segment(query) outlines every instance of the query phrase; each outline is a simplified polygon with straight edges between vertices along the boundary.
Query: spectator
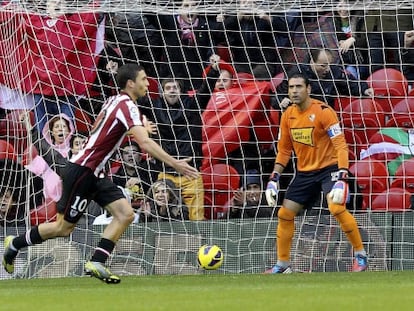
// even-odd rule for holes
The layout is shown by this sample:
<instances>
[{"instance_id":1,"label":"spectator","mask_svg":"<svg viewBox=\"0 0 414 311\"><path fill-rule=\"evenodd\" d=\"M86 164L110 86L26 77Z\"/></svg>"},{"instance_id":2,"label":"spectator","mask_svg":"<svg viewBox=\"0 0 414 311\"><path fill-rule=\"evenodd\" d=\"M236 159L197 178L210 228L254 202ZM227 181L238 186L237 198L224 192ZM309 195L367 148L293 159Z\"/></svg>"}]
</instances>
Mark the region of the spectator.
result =
<instances>
[{"instance_id":1,"label":"spectator","mask_svg":"<svg viewBox=\"0 0 414 311\"><path fill-rule=\"evenodd\" d=\"M46 15L37 13L23 14L16 12L15 16L19 21L19 29L24 35L24 59L19 65L19 69L26 74L22 82L23 92L34 95L36 124L40 136L45 124L51 116L63 113L73 120L74 116L73 106L77 104L75 95L84 95L88 85L94 81L96 74L95 53L99 53L99 44L103 39L103 33L98 32L98 26L103 20L101 14L94 12L86 12L73 14L65 13L66 0L47 0L46 5Z\"/></svg>"},{"instance_id":2,"label":"spectator","mask_svg":"<svg viewBox=\"0 0 414 311\"><path fill-rule=\"evenodd\" d=\"M97 67L96 65L97 72L97 76L90 89L87 97L84 97L79 100L79 106L93 118L99 113L105 100L116 93L116 86L115 79L118 68L121 64L121 58L117 51L107 42L105 42L104 48L98 56Z\"/></svg>"},{"instance_id":3,"label":"spectator","mask_svg":"<svg viewBox=\"0 0 414 311\"><path fill-rule=\"evenodd\" d=\"M217 23L211 18L199 15L196 10L199 0L182 0L179 14L171 15L166 15L160 14L156 16L151 16L153 24L157 26L162 32L162 36L164 44L163 61L160 66L160 78L162 79L171 76L184 81L182 91L194 90L200 88L202 81L201 77L203 72L204 66L209 60L210 56L215 53L214 48L216 44L216 35Z\"/></svg>"},{"instance_id":4,"label":"spectator","mask_svg":"<svg viewBox=\"0 0 414 311\"><path fill-rule=\"evenodd\" d=\"M146 200L141 208L140 221L152 221L159 220L163 221L180 220L182 221L189 220L189 212L187 207L184 203L179 190L172 180L168 179L159 180L154 183L148 191Z\"/></svg>"},{"instance_id":5,"label":"spectator","mask_svg":"<svg viewBox=\"0 0 414 311\"><path fill-rule=\"evenodd\" d=\"M233 64L237 72L244 72L252 74L254 78L264 80L269 80L276 74L278 69L276 65L279 61L273 32L287 32L287 25L285 20L279 16L271 16L258 8L252 0L244 0L240 2L240 7L237 14L223 16L218 14L217 21L221 23L223 39L217 41L227 41L231 51Z\"/></svg>"},{"instance_id":6,"label":"spectator","mask_svg":"<svg viewBox=\"0 0 414 311\"><path fill-rule=\"evenodd\" d=\"M366 37L361 35L361 30L363 26L364 20L361 12L352 11L346 7L346 3L344 0L340 0L338 4L334 19L337 40L339 44L339 55L342 62L345 66L345 69L352 74L355 78L359 80L361 76L367 77L366 69L363 65L367 58L363 49L366 45Z\"/></svg>"},{"instance_id":7,"label":"spectator","mask_svg":"<svg viewBox=\"0 0 414 311\"><path fill-rule=\"evenodd\" d=\"M144 195L149 189L156 176L151 173L148 163L137 143L133 141L123 144L120 149L121 155L121 165L117 171L112 174L112 179L115 184L124 188L128 189L131 196L131 200L133 205L142 200Z\"/></svg>"},{"instance_id":8,"label":"spectator","mask_svg":"<svg viewBox=\"0 0 414 311\"><path fill-rule=\"evenodd\" d=\"M234 68L228 63L220 61L220 76L216 83L214 91L205 110L202 114L203 126L203 153L204 157L202 165L203 169L214 163L223 161L233 166L242 175L250 168L260 166L260 160L267 153L271 144L276 136L275 130L277 122L272 117L269 97L270 85L269 81L241 81L234 78L236 74ZM209 73L210 66L204 70Z\"/></svg>"},{"instance_id":9,"label":"spectator","mask_svg":"<svg viewBox=\"0 0 414 311\"><path fill-rule=\"evenodd\" d=\"M214 88L214 91L220 91L228 89L234 86L236 82L235 79L235 74L236 74L232 66L222 63L220 65L220 74L219 78L218 78Z\"/></svg>"},{"instance_id":10,"label":"spectator","mask_svg":"<svg viewBox=\"0 0 414 311\"><path fill-rule=\"evenodd\" d=\"M81 149L83 149L86 139L87 135L85 135L82 133L77 133L73 134L70 140L70 147L69 158L70 158L74 155L78 154Z\"/></svg>"},{"instance_id":11,"label":"spectator","mask_svg":"<svg viewBox=\"0 0 414 311\"><path fill-rule=\"evenodd\" d=\"M404 44L401 50L401 54L403 61L404 74L406 77L408 81L414 81L414 45L413 47L414 39L414 30L410 30L403 33L403 37L405 37L401 40L405 43Z\"/></svg>"},{"instance_id":12,"label":"spectator","mask_svg":"<svg viewBox=\"0 0 414 311\"><path fill-rule=\"evenodd\" d=\"M332 107L336 96L341 95L368 96L374 96L374 90L368 87L366 82L356 80L353 76L349 74L340 66L333 64L333 55L331 51L326 49L312 49L309 55L309 60L307 64L298 64L296 68L291 68L287 74L287 77L299 72L305 74L311 83L311 96L316 99L326 102ZM290 100L287 96L288 88L288 83L286 78L276 89L277 98L272 98L272 106L277 109L279 106L283 111L290 104Z\"/></svg>"},{"instance_id":13,"label":"spectator","mask_svg":"<svg viewBox=\"0 0 414 311\"><path fill-rule=\"evenodd\" d=\"M404 9L390 10L367 10L365 16L365 30L367 34L367 43L369 54L370 71L369 74L371 74L377 70L386 67L392 67L402 72L402 61L400 51L400 47L403 46L399 33L412 30L414 28L413 21L413 14L411 9Z\"/></svg>"},{"instance_id":14,"label":"spectator","mask_svg":"<svg viewBox=\"0 0 414 311\"><path fill-rule=\"evenodd\" d=\"M55 116L46 123L42 135L41 139L38 139L37 130L33 128L33 144L28 147L22 159L22 164L31 172L47 181L44 185L44 193L46 198L49 198L56 202L60 199L61 193L61 181L60 177L64 168L65 168L71 152L70 143L74 131L74 127L69 117L64 114L60 114ZM28 115L23 115L22 118L28 118Z\"/></svg>"},{"instance_id":15,"label":"spectator","mask_svg":"<svg viewBox=\"0 0 414 311\"><path fill-rule=\"evenodd\" d=\"M149 116L149 119L157 124L160 144L168 153L180 159L188 157L192 159L192 164L195 168L199 169L201 165L202 155L202 147L201 142L202 138L201 127L202 129L201 113L205 108L211 96L212 91L219 75L218 68L218 63L214 63L211 69L204 80L202 85L193 96L185 95L182 94L183 87L179 80L172 78L164 79L161 84L162 90L162 96L154 101L150 104L148 99L142 102L142 108L143 114ZM172 168L166 167L157 161L153 167L156 171L160 172L157 179L171 179L181 191L186 205L188 206L190 215L190 220L204 220L204 197L203 184L201 176L196 179L189 179L180 175Z\"/></svg>"},{"instance_id":16,"label":"spectator","mask_svg":"<svg viewBox=\"0 0 414 311\"><path fill-rule=\"evenodd\" d=\"M0 180L4 181L0 186L0 226L22 225L23 227L26 223L28 214L26 212L28 206L30 210L32 210L41 205L43 201L42 190L43 184L41 179L30 174L18 163L9 159L1 159L0 162Z\"/></svg>"},{"instance_id":17,"label":"spectator","mask_svg":"<svg viewBox=\"0 0 414 311\"><path fill-rule=\"evenodd\" d=\"M267 217L271 217L274 211L274 207L269 207L266 201L264 194L263 183L261 175L257 169L253 169L247 171L243 181L243 187L235 191L234 196L230 205L230 211L229 218L246 218Z\"/></svg>"},{"instance_id":18,"label":"spectator","mask_svg":"<svg viewBox=\"0 0 414 311\"><path fill-rule=\"evenodd\" d=\"M25 166L35 174L37 174L36 170L41 170L39 162L30 166L30 162L38 155L43 158L47 165L60 176L61 174L61 170L65 167L70 155L71 147L70 143L75 131L73 123L67 115L63 114L59 114L50 119L45 125L40 139L37 138L36 129L32 129L33 137L33 146L28 147L28 151L23 160ZM30 152L34 152L34 156ZM37 157L36 161L40 159Z\"/></svg>"},{"instance_id":19,"label":"spectator","mask_svg":"<svg viewBox=\"0 0 414 311\"><path fill-rule=\"evenodd\" d=\"M112 46L118 46L123 60L129 63L136 62L143 66L148 76L152 77L156 77L159 70L158 65L161 59L163 42L161 36L161 31L156 28L157 23L154 23L155 16L145 15L135 12L118 12L108 16L106 26L106 39Z\"/></svg>"}]
</instances>

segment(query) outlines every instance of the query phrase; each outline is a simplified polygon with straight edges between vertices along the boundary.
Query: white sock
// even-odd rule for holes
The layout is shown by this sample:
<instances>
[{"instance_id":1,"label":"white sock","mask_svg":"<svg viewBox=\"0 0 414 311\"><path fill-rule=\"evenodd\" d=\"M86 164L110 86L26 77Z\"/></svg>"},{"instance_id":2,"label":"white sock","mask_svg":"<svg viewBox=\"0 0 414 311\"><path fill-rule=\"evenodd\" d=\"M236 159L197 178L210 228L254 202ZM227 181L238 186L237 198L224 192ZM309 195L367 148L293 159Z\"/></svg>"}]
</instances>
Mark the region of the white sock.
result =
<instances>
[{"instance_id":1,"label":"white sock","mask_svg":"<svg viewBox=\"0 0 414 311\"><path fill-rule=\"evenodd\" d=\"M278 260L277 263L278 266L285 268L289 266L289 262L288 261L284 261Z\"/></svg>"},{"instance_id":2,"label":"white sock","mask_svg":"<svg viewBox=\"0 0 414 311\"><path fill-rule=\"evenodd\" d=\"M360 255L364 257L367 257L367 254L364 248L363 250L357 251L354 252L355 256L358 255Z\"/></svg>"}]
</instances>

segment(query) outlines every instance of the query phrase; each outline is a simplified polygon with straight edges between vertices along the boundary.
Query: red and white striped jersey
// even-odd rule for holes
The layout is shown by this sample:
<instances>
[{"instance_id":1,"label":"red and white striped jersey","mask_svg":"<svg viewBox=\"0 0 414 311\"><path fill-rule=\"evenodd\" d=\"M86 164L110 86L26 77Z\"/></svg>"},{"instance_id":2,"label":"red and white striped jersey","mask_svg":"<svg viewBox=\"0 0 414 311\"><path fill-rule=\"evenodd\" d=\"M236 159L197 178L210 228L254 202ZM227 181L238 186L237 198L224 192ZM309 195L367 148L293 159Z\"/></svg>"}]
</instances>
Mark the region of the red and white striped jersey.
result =
<instances>
[{"instance_id":1,"label":"red and white striped jersey","mask_svg":"<svg viewBox=\"0 0 414 311\"><path fill-rule=\"evenodd\" d=\"M136 105L126 93L122 93L118 95L110 97L105 104L97 117L85 146L78 154L73 156L70 161L79 165L91 168L97 177L103 170L105 165L112 155L119 147L129 129L134 126L143 126L141 113Z\"/></svg>"}]
</instances>

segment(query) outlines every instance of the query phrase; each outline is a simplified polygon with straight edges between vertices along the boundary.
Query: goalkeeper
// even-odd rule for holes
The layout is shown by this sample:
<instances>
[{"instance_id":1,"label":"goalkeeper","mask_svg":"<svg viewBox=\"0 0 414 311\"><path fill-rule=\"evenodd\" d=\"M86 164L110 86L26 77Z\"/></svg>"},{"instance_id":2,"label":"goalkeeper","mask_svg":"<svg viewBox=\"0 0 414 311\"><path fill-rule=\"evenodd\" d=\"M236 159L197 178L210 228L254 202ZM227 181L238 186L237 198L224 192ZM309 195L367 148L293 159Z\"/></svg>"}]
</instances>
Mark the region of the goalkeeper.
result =
<instances>
[{"instance_id":1,"label":"goalkeeper","mask_svg":"<svg viewBox=\"0 0 414 311\"><path fill-rule=\"evenodd\" d=\"M359 272L366 270L368 263L366 254L356 220L345 207L349 196L349 189L347 181L349 161L348 156L348 149L335 111L326 104L310 97L311 89L308 79L303 74L297 73L288 78L288 94L292 104L282 116L280 127L280 139L278 143L278 151L272 175L266 190L266 198L270 206L277 206L278 180L289 160L293 150L297 158L297 171L287 190L283 203L278 212L277 241L277 264L264 273L291 273L292 269L289 262L291 245L294 232L294 217L306 206L310 206L322 190L326 196L330 213L334 216L353 247L355 255L352 271Z\"/></svg>"}]
</instances>

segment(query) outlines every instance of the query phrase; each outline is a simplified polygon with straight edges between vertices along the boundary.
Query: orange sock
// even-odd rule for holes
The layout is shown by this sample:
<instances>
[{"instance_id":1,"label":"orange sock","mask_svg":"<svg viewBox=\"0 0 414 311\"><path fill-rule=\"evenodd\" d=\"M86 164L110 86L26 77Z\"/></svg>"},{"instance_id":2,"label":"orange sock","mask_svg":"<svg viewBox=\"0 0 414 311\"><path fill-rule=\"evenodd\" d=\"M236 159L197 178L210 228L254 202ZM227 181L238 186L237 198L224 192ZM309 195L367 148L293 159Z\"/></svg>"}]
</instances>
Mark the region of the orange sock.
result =
<instances>
[{"instance_id":1,"label":"orange sock","mask_svg":"<svg viewBox=\"0 0 414 311\"><path fill-rule=\"evenodd\" d=\"M284 261L288 262L290 258L290 253L292 240L294 233L294 218L296 213L282 206L278 212L277 240L277 255L279 261Z\"/></svg>"},{"instance_id":2,"label":"orange sock","mask_svg":"<svg viewBox=\"0 0 414 311\"><path fill-rule=\"evenodd\" d=\"M356 221L352 214L347 210L346 210L345 206L331 203L329 206L329 209L340 225L342 230L346 235L349 241L353 247L355 251L360 251L364 249L359 229Z\"/></svg>"}]
</instances>

